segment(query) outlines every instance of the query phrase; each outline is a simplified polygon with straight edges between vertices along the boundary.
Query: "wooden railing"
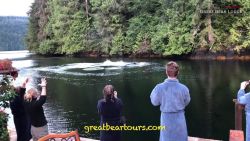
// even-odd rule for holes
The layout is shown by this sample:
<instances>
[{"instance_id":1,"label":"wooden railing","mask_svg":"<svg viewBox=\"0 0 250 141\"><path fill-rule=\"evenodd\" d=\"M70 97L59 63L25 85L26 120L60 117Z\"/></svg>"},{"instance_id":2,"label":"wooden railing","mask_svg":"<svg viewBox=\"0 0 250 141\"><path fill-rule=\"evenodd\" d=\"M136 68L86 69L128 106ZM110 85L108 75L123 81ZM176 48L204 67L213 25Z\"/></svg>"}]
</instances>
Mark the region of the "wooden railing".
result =
<instances>
[{"instance_id":1,"label":"wooden railing","mask_svg":"<svg viewBox=\"0 0 250 141\"><path fill-rule=\"evenodd\" d=\"M245 106L239 103L238 103L237 99L233 99L233 101L235 104L235 128L234 130L230 130L230 132L229 141L244 141L244 133L242 129L242 114L243 116L242 112Z\"/></svg>"},{"instance_id":2,"label":"wooden railing","mask_svg":"<svg viewBox=\"0 0 250 141\"><path fill-rule=\"evenodd\" d=\"M80 138L77 130L75 131L71 131L70 133L60 134L49 134L39 139L38 141L80 141Z\"/></svg>"},{"instance_id":3,"label":"wooden railing","mask_svg":"<svg viewBox=\"0 0 250 141\"><path fill-rule=\"evenodd\" d=\"M235 104L235 130L242 130L242 114L243 116L242 112L245 107L245 106L239 103L238 103L237 99L234 99L233 101Z\"/></svg>"}]
</instances>

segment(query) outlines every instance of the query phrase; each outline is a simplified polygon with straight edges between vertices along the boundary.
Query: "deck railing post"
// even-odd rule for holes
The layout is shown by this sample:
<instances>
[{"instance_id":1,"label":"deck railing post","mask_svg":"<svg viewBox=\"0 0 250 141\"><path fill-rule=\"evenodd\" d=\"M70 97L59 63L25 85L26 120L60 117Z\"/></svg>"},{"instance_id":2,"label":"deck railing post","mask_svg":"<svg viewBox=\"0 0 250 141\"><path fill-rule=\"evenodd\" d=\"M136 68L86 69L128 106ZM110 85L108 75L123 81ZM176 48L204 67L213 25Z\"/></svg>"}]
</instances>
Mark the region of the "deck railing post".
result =
<instances>
[{"instance_id":1,"label":"deck railing post","mask_svg":"<svg viewBox=\"0 0 250 141\"><path fill-rule=\"evenodd\" d=\"M235 105L235 130L242 130L242 110L244 109L244 105L238 103L237 100L237 99L232 100L234 101Z\"/></svg>"}]
</instances>

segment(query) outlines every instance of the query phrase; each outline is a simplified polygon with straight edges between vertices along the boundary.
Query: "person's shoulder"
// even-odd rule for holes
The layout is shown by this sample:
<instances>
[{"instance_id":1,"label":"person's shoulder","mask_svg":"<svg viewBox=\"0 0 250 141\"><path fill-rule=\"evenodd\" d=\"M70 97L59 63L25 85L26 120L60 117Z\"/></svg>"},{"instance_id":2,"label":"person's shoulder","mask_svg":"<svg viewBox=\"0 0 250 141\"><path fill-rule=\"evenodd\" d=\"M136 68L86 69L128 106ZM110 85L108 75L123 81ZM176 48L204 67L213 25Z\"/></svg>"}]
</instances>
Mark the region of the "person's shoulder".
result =
<instances>
[{"instance_id":1,"label":"person's shoulder","mask_svg":"<svg viewBox=\"0 0 250 141\"><path fill-rule=\"evenodd\" d=\"M116 98L115 102L117 106L118 105L123 106L123 103L121 99L120 98Z\"/></svg>"},{"instance_id":2,"label":"person's shoulder","mask_svg":"<svg viewBox=\"0 0 250 141\"><path fill-rule=\"evenodd\" d=\"M179 86L183 88L184 89L189 90L187 86L181 83L179 83Z\"/></svg>"},{"instance_id":3,"label":"person's shoulder","mask_svg":"<svg viewBox=\"0 0 250 141\"><path fill-rule=\"evenodd\" d=\"M250 92L249 92L244 95L246 97L250 97Z\"/></svg>"},{"instance_id":4,"label":"person's shoulder","mask_svg":"<svg viewBox=\"0 0 250 141\"><path fill-rule=\"evenodd\" d=\"M37 99L34 101L43 100L44 100L48 97L46 95L42 95Z\"/></svg>"},{"instance_id":5,"label":"person's shoulder","mask_svg":"<svg viewBox=\"0 0 250 141\"><path fill-rule=\"evenodd\" d=\"M157 88L161 87L164 87L166 85L165 81L160 83L159 83L154 87L159 87Z\"/></svg>"},{"instance_id":6,"label":"person's shoulder","mask_svg":"<svg viewBox=\"0 0 250 141\"><path fill-rule=\"evenodd\" d=\"M120 98L116 98L116 100L118 103L122 103L122 100Z\"/></svg>"},{"instance_id":7,"label":"person's shoulder","mask_svg":"<svg viewBox=\"0 0 250 141\"><path fill-rule=\"evenodd\" d=\"M153 88L157 90L162 89L165 87L166 87L167 83L165 81L157 84L155 84L157 85Z\"/></svg>"},{"instance_id":8,"label":"person's shoulder","mask_svg":"<svg viewBox=\"0 0 250 141\"><path fill-rule=\"evenodd\" d=\"M105 103L105 99L99 99L98 101L98 105L99 104Z\"/></svg>"}]
</instances>

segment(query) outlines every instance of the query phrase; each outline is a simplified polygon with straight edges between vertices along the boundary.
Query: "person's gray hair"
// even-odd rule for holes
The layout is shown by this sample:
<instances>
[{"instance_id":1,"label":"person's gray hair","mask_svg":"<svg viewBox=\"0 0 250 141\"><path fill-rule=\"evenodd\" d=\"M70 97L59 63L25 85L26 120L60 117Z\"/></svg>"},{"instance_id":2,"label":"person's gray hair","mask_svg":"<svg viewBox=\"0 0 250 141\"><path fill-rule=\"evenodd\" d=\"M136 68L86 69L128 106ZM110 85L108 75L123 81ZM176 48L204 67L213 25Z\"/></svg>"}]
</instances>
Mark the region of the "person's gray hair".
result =
<instances>
[{"instance_id":1,"label":"person's gray hair","mask_svg":"<svg viewBox=\"0 0 250 141\"><path fill-rule=\"evenodd\" d=\"M33 87L30 88L26 90L26 94L24 96L24 100L28 101L29 102L33 99L31 98L35 98L39 97L39 93L37 89Z\"/></svg>"}]
</instances>

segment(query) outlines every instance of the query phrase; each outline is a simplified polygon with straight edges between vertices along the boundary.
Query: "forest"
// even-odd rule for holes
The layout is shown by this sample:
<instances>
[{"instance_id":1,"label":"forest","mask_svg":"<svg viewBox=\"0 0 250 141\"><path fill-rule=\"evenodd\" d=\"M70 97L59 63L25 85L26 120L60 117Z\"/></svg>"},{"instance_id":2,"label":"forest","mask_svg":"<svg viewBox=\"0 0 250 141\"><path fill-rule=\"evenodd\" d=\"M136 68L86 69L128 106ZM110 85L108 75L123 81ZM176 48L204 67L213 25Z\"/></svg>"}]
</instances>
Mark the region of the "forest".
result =
<instances>
[{"instance_id":1,"label":"forest","mask_svg":"<svg viewBox=\"0 0 250 141\"><path fill-rule=\"evenodd\" d=\"M250 45L250 0L131 0L39 0L35 0L29 12L29 22L28 33L25 39L28 49L39 54L50 55L67 55L90 54L117 56L156 55L159 56L178 56L190 54L201 51L212 52L225 52L230 51L236 54L240 54L248 50Z\"/></svg>"},{"instance_id":2,"label":"forest","mask_svg":"<svg viewBox=\"0 0 250 141\"><path fill-rule=\"evenodd\" d=\"M25 43L24 42L24 38L27 32L28 24L28 17L24 17L4 16L0 16L0 51L9 51L18 50L22 50L26 49Z\"/></svg>"}]
</instances>

